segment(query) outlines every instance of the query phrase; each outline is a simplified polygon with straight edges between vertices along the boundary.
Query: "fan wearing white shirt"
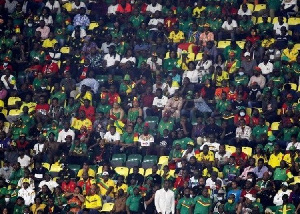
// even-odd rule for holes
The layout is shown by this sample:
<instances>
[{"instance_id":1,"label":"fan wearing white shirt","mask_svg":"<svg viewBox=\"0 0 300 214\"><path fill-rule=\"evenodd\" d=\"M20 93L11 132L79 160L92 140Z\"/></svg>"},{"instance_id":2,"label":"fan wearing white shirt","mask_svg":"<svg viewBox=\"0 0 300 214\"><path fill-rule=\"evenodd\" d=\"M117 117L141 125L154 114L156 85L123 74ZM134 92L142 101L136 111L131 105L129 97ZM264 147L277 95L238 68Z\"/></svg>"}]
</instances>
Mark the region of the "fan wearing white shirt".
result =
<instances>
[{"instance_id":1,"label":"fan wearing white shirt","mask_svg":"<svg viewBox=\"0 0 300 214\"><path fill-rule=\"evenodd\" d=\"M59 14L61 11L61 9L59 1L55 0L50 0L46 3L45 7L49 8L51 12L51 14Z\"/></svg>"},{"instance_id":2,"label":"fan wearing white shirt","mask_svg":"<svg viewBox=\"0 0 300 214\"><path fill-rule=\"evenodd\" d=\"M223 22L221 30L218 34L218 39L219 41L225 39L223 38L228 38L230 34L230 36L231 40L235 40L235 33L238 26L236 20L234 20L229 16L228 16L226 21L224 21L224 24Z\"/></svg>"},{"instance_id":3,"label":"fan wearing white shirt","mask_svg":"<svg viewBox=\"0 0 300 214\"><path fill-rule=\"evenodd\" d=\"M49 173L46 173L44 176L45 180L42 180L39 184L39 186L38 186L40 190L41 190L44 185L48 186L49 190L52 192L55 190L53 189L60 185L56 184L58 183L54 181L51 179L51 177Z\"/></svg>"},{"instance_id":4,"label":"fan wearing white shirt","mask_svg":"<svg viewBox=\"0 0 300 214\"><path fill-rule=\"evenodd\" d=\"M249 143L252 131L250 127L248 126L246 126L245 121L246 120L242 119L239 121L239 125L236 129L236 140L237 144L240 144L244 146L247 146Z\"/></svg>"},{"instance_id":5,"label":"fan wearing white shirt","mask_svg":"<svg viewBox=\"0 0 300 214\"><path fill-rule=\"evenodd\" d=\"M23 186L18 192L18 196L23 198L24 200L24 204L27 206L29 206L34 203L34 199L36 194L35 195L35 191L31 188L29 186L29 181L25 182L24 180L23 182Z\"/></svg>"},{"instance_id":6,"label":"fan wearing white shirt","mask_svg":"<svg viewBox=\"0 0 300 214\"><path fill-rule=\"evenodd\" d=\"M44 148L44 144L46 139L45 138L42 134L40 137L39 135L38 141L34 146L33 151L34 155L37 155L42 153Z\"/></svg>"},{"instance_id":7,"label":"fan wearing white shirt","mask_svg":"<svg viewBox=\"0 0 300 214\"><path fill-rule=\"evenodd\" d=\"M292 135L291 138L291 142L289 143L288 144L286 148L286 151L291 150L289 149L293 146L297 149L295 150L300 150L300 143L298 142L297 141L297 135Z\"/></svg>"},{"instance_id":8,"label":"fan wearing white shirt","mask_svg":"<svg viewBox=\"0 0 300 214\"><path fill-rule=\"evenodd\" d=\"M110 126L110 128L108 132L106 132L103 138L105 142L105 144L107 144L118 145L120 141L120 135L117 131L116 133L116 127L114 126Z\"/></svg>"},{"instance_id":9,"label":"fan wearing white shirt","mask_svg":"<svg viewBox=\"0 0 300 214\"><path fill-rule=\"evenodd\" d=\"M192 61L188 63L188 70L184 71L182 78L182 83L185 77L189 78L190 82L193 83L197 84L199 81L199 73L197 69L196 71L196 66L194 62L192 62Z\"/></svg>"},{"instance_id":10,"label":"fan wearing white shirt","mask_svg":"<svg viewBox=\"0 0 300 214\"><path fill-rule=\"evenodd\" d=\"M278 19L278 23L276 23L273 25L273 29L275 33L276 37L277 36L281 35L281 29L283 26L286 27L287 32L288 30L288 25L289 24L285 23L284 22L283 16L279 16Z\"/></svg>"},{"instance_id":11,"label":"fan wearing white shirt","mask_svg":"<svg viewBox=\"0 0 300 214\"><path fill-rule=\"evenodd\" d=\"M109 16L116 15L116 10L117 12L118 5L116 0L112 0L112 2L110 6L108 7L107 14Z\"/></svg>"},{"instance_id":12,"label":"fan wearing white shirt","mask_svg":"<svg viewBox=\"0 0 300 214\"><path fill-rule=\"evenodd\" d=\"M150 31L154 31L152 30L157 31L158 29L158 24L162 24L163 26L164 22L164 18L163 20L160 16L160 12L156 11L158 12L155 12L153 17L149 20L148 24L148 28Z\"/></svg>"},{"instance_id":13,"label":"fan wearing white shirt","mask_svg":"<svg viewBox=\"0 0 300 214\"><path fill-rule=\"evenodd\" d=\"M175 199L174 192L168 188L171 186L171 185L170 181L166 180L164 182L163 188L159 190L157 190L155 194L155 198L154 202L157 213L166 214L175 214Z\"/></svg>"},{"instance_id":14,"label":"fan wearing white shirt","mask_svg":"<svg viewBox=\"0 0 300 214\"><path fill-rule=\"evenodd\" d=\"M248 7L247 4L242 4L242 6L238 11L238 13L239 19L243 19L241 18L246 15L247 16L250 18L252 16L252 12L251 11Z\"/></svg>"},{"instance_id":15,"label":"fan wearing white shirt","mask_svg":"<svg viewBox=\"0 0 300 214\"><path fill-rule=\"evenodd\" d=\"M64 129L63 129L58 133L58 137L57 142L60 143L64 143L66 142L66 138L67 136L71 136L72 137L72 141L74 141L75 137L75 132L71 129L70 128L70 123L67 121L65 121L64 124Z\"/></svg>"},{"instance_id":16,"label":"fan wearing white shirt","mask_svg":"<svg viewBox=\"0 0 300 214\"><path fill-rule=\"evenodd\" d=\"M27 155L25 155L25 153L22 149L19 153L19 156L17 160L20 164L21 168L25 168L29 166L33 163L32 159Z\"/></svg>"},{"instance_id":17,"label":"fan wearing white shirt","mask_svg":"<svg viewBox=\"0 0 300 214\"><path fill-rule=\"evenodd\" d=\"M146 9L146 12L150 15L154 14L156 11L162 11L162 4L161 6L158 2L157 4L157 0L151 0L151 4L148 5Z\"/></svg>"},{"instance_id":18,"label":"fan wearing white shirt","mask_svg":"<svg viewBox=\"0 0 300 214\"><path fill-rule=\"evenodd\" d=\"M263 58L263 62L262 62L257 66L261 69L262 75L266 76L267 75L271 74L273 71L273 62L272 64L269 60L269 56L265 55Z\"/></svg>"},{"instance_id":19,"label":"fan wearing white shirt","mask_svg":"<svg viewBox=\"0 0 300 214\"><path fill-rule=\"evenodd\" d=\"M116 53L115 47L116 48L115 44L111 44L108 48L109 49L109 53L104 56L104 61L103 66L107 71L108 72L114 74L119 65L120 61L120 55Z\"/></svg>"}]
</instances>

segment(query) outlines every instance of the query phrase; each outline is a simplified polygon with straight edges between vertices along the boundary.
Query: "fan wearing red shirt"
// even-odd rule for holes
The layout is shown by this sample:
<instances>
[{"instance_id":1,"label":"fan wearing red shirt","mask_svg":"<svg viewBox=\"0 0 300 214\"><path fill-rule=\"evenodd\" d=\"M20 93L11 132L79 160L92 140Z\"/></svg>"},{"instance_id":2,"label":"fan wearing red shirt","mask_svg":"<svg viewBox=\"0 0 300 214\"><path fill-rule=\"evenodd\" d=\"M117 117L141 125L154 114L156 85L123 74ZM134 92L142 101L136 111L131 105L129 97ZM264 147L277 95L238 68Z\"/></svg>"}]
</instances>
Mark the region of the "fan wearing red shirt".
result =
<instances>
[{"instance_id":1,"label":"fan wearing red shirt","mask_svg":"<svg viewBox=\"0 0 300 214\"><path fill-rule=\"evenodd\" d=\"M76 188L77 185L76 184L74 181L70 180L70 177L68 176L64 176L64 180L61 185L62 191L63 189L63 192L73 193L75 188Z\"/></svg>"},{"instance_id":2,"label":"fan wearing red shirt","mask_svg":"<svg viewBox=\"0 0 300 214\"><path fill-rule=\"evenodd\" d=\"M45 60L46 64L44 66L42 70L43 75L47 78L55 76L58 74L58 70L59 70L57 63L53 62L52 63L52 59L50 55L47 55L45 58Z\"/></svg>"},{"instance_id":3,"label":"fan wearing red shirt","mask_svg":"<svg viewBox=\"0 0 300 214\"><path fill-rule=\"evenodd\" d=\"M35 112L35 117L38 122L46 122L48 119L47 113L48 113L50 108L49 103L48 105L45 101L45 97L44 96L40 96L39 100L39 104L37 104L35 108L36 114Z\"/></svg>"},{"instance_id":4,"label":"fan wearing red shirt","mask_svg":"<svg viewBox=\"0 0 300 214\"><path fill-rule=\"evenodd\" d=\"M86 117L92 121L92 123L95 119L95 109L94 107L90 105L90 101L88 99L84 99L84 105L81 105L79 109L79 111L84 111L86 115Z\"/></svg>"},{"instance_id":5,"label":"fan wearing red shirt","mask_svg":"<svg viewBox=\"0 0 300 214\"><path fill-rule=\"evenodd\" d=\"M83 172L82 177L82 179L77 182L78 183L76 184L82 188L83 195L86 196L90 191L91 186L95 183L94 181L90 179L87 172Z\"/></svg>"},{"instance_id":6,"label":"fan wearing red shirt","mask_svg":"<svg viewBox=\"0 0 300 214\"><path fill-rule=\"evenodd\" d=\"M116 91L116 87L115 85L111 85L108 94L107 92L108 100L108 104L112 106L113 106L114 103L117 102L115 103L120 103L121 100L119 95Z\"/></svg>"},{"instance_id":7,"label":"fan wearing red shirt","mask_svg":"<svg viewBox=\"0 0 300 214\"><path fill-rule=\"evenodd\" d=\"M245 187L242 191L240 197L243 198L244 198L246 194L249 194L256 195L257 191L253 186L253 184L251 180L252 179L248 179L247 181L246 179Z\"/></svg>"},{"instance_id":8,"label":"fan wearing red shirt","mask_svg":"<svg viewBox=\"0 0 300 214\"><path fill-rule=\"evenodd\" d=\"M185 168L182 173L182 176L178 176L175 181L174 186L176 188L183 187L185 182L189 182L190 178L189 177L188 172Z\"/></svg>"},{"instance_id":9,"label":"fan wearing red shirt","mask_svg":"<svg viewBox=\"0 0 300 214\"><path fill-rule=\"evenodd\" d=\"M167 31L170 32L173 30L173 26L178 22L178 20L175 16L174 18L174 12L170 10L169 12L168 10L168 16L165 18L164 23L166 24L164 24Z\"/></svg>"},{"instance_id":10,"label":"fan wearing red shirt","mask_svg":"<svg viewBox=\"0 0 300 214\"><path fill-rule=\"evenodd\" d=\"M235 157L235 164L238 166L245 166L246 163L248 158L247 153L246 155L243 151L242 153L242 149L241 147L237 147L236 150L236 152L232 153L231 157L232 156Z\"/></svg>"},{"instance_id":11,"label":"fan wearing red shirt","mask_svg":"<svg viewBox=\"0 0 300 214\"><path fill-rule=\"evenodd\" d=\"M10 62L10 60L7 56L6 58L5 56L4 61L0 66L0 71L9 70L12 74L13 70L13 67L9 64Z\"/></svg>"},{"instance_id":12,"label":"fan wearing red shirt","mask_svg":"<svg viewBox=\"0 0 300 214\"><path fill-rule=\"evenodd\" d=\"M126 0L121 0L116 10L117 14L119 13L120 14L127 14L132 12L132 8L131 4L126 2Z\"/></svg>"},{"instance_id":13,"label":"fan wearing red shirt","mask_svg":"<svg viewBox=\"0 0 300 214\"><path fill-rule=\"evenodd\" d=\"M25 74L26 72L28 76L31 77L37 77L38 75L38 73L42 72L43 66L40 64L39 59L38 57L34 57L33 60L33 61L32 65L25 70Z\"/></svg>"}]
</instances>

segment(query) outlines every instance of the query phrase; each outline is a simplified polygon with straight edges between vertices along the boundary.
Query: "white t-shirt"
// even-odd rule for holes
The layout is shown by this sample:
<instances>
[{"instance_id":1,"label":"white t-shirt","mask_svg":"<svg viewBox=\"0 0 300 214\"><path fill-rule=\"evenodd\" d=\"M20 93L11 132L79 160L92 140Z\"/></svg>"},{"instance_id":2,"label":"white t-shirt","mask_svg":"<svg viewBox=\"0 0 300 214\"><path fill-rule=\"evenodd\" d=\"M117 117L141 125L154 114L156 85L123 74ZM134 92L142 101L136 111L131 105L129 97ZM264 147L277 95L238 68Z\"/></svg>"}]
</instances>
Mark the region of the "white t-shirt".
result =
<instances>
[{"instance_id":1,"label":"white t-shirt","mask_svg":"<svg viewBox=\"0 0 300 214\"><path fill-rule=\"evenodd\" d=\"M110 5L108 8L107 14L110 15L115 15L116 13L116 9L117 11L118 4L114 5Z\"/></svg>"},{"instance_id":2,"label":"white t-shirt","mask_svg":"<svg viewBox=\"0 0 300 214\"><path fill-rule=\"evenodd\" d=\"M77 6L74 1L72 4L72 10L76 10L74 9L78 10L82 7L86 8L86 6L84 2L79 2L81 3Z\"/></svg>"},{"instance_id":3,"label":"white t-shirt","mask_svg":"<svg viewBox=\"0 0 300 214\"><path fill-rule=\"evenodd\" d=\"M57 12L58 13L62 12L61 11L60 3L58 1L54 1L54 3L52 6L49 1L48 1L45 6L46 7L47 7L51 10L58 8L56 9L58 9Z\"/></svg>"},{"instance_id":4,"label":"white t-shirt","mask_svg":"<svg viewBox=\"0 0 300 214\"><path fill-rule=\"evenodd\" d=\"M249 7L245 13L241 8L238 10L238 15L242 16L247 15L247 16L251 16L252 14L251 9L250 11Z\"/></svg>"},{"instance_id":5,"label":"white t-shirt","mask_svg":"<svg viewBox=\"0 0 300 214\"><path fill-rule=\"evenodd\" d=\"M143 134L139 137L139 140L138 140L143 148L145 146L150 146L152 142L153 143L154 142L154 138L153 136L149 134L146 136Z\"/></svg>"},{"instance_id":6,"label":"white t-shirt","mask_svg":"<svg viewBox=\"0 0 300 214\"><path fill-rule=\"evenodd\" d=\"M187 77L188 77L191 83L198 83L199 79L199 74L198 70L194 70L192 71L186 70L188 71L184 71L182 78L182 82L186 76Z\"/></svg>"},{"instance_id":7,"label":"white t-shirt","mask_svg":"<svg viewBox=\"0 0 300 214\"><path fill-rule=\"evenodd\" d=\"M57 188L55 187L59 186L55 181L51 180L47 182L48 181L44 180L40 182L39 187L40 188L42 188L42 186L47 185L51 192L53 192L54 188Z\"/></svg>"},{"instance_id":8,"label":"white t-shirt","mask_svg":"<svg viewBox=\"0 0 300 214\"><path fill-rule=\"evenodd\" d=\"M166 103L167 103L168 99L166 96L162 96L162 98L155 97L152 104L154 106L156 106L160 108L163 107L165 107Z\"/></svg>"},{"instance_id":9,"label":"white t-shirt","mask_svg":"<svg viewBox=\"0 0 300 214\"><path fill-rule=\"evenodd\" d=\"M163 84L159 87L157 87L157 84L153 84L153 91L151 92L156 93L156 91L158 88L162 88L160 89L164 90L167 84L165 83L161 83Z\"/></svg>"},{"instance_id":10,"label":"white t-shirt","mask_svg":"<svg viewBox=\"0 0 300 214\"><path fill-rule=\"evenodd\" d=\"M214 143L206 142L200 147L200 150L203 150L203 148L206 144L208 146L210 151L218 152L219 150L219 148L220 144L215 142Z\"/></svg>"},{"instance_id":11,"label":"white t-shirt","mask_svg":"<svg viewBox=\"0 0 300 214\"><path fill-rule=\"evenodd\" d=\"M220 155L219 152L216 152L215 157L215 159L218 159L221 163L225 162L226 158L228 160L230 157L231 155L232 154L226 151L224 155Z\"/></svg>"},{"instance_id":12,"label":"white t-shirt","mask_svg":"<svg viewBox=\"0 0 300 214\"><path fill-rule=\"evenodd\" d=\"M16 84L16 80L14 76L12 75L10 75L8 79L8 82L13 85L14 85L12 89L17 89ZM7 75L3 75L1 76L1 80L3 83L5 88L7 89L11 89L8 84L6 80L5 81L5 76Z\"/></svg>"},{"instance_id":13,"label":"white t-shirt","mask_svg":"<svg viewBox=\"0 0 300 214\"><path fill-rule=\"evenodd\" d=\"M80 28L80 38L83 38L87 35L85 30L82 28ZM74 38L75 38L75 30L73 31L71 36Z\"/></svg>"},{"instance_id":14,"label":"white t-shirt","mask_svg":"<svg viewBox=\"0 0 300 214\"><path fill-rule=\"evenodd\" d=\"M161 5L157 3L156 4L154 7L152 4L149 4L146 9L146 12L156 13L154 12L158 11L162 11L162 5Z\"/></svg>"},{"instance_id":15,"label":"white t-shirt","mask_svg":"<svg viewBox=\"0 0 300 214\"><path fill-rule=\"evenodd\" d=\"M267 75L271 73L272 73L273 69L273 64L270 62L269 61L266 65L264 62L261 62L258 66L261 70L263 75Z\"/></svg>"},{"instance_id":16,"label":"white t-shirt","mask_svg":"<svg viewBox=\"0 0 300 214\"><path fill-rule=\"evenodd\" d=\"M17 159L20 164L21 168L24 168L29 166L30 164L30 160L32 159L28 156L26 155L25 154L23 158L19 157L17 158L19 159Z\"/></svg>"},{"instance_id":17,"label":"white t-shirt","mask_svg":"<svg viewBox=\"0 0 300 214\"><path fill-rule=\"evenodd\" d=\"M75 137L75 132L71 129L70 129L67 131L66 132L64 128L63 130L62 130L58 133L58 137L57 142L61 143L62 141L63 143L67 141L65 140L68 135L72 136L72 141L74 141Z\"/></svg>"},{"instance_id":18,"label":"white t-shirt","mask_svg":"<svg viewBox=\"0 0 300 214\"><path fill-rule=\"evenodd\" d=\"M226 21L222 24L222 28L226 30L232 30L238 26L236 21L234 20L233 19L230 25L228 22L229 21Z\"/></svg>"},{"instance_id":19,"label":"white t-shirt","mask_svg":"<svg viewBox=\"0 0 300 214\"><path fill-rule=\"evenodd\" d=\"M154 18L150 19L150 21L148 22L148 26L149 25L157 26L159 23L164 24L164 19L159 19ZM155 27L153 28L149 29L151 30L157 30L157 28Z\"/></svg>"},{"instance_id":20,"label":"white t-shirt","mask_svg":"<svg viewBox=\"0 0 300 214\"><path fill-rule=\"evenodd\" d=\"M152 58L151 57L147 59L146 63L149 65L150 65L150 69L153 71L156 71L157 70L156 65L153 61L152 63ZM157 65L162 66L162 59L158 58L157 57L157 62L156 60Z\"/></svg>"},{"instance_id":21,"label":"white t-shirt","mask_svg":"<svg viewBox=\"0 0 300 214\"><path fill-rule=\"evenodd\" d=\"M116 131L114 135L112 135L110 131L109 131L105 133L104 138L106 141L111 142L120 140L120 134L117 132Z\"/></svg>"},{"instance_id":22,"label":"white t-shirt","mask_svg":"<svg viewBox=\"0 0 300 214\"><path fill-rule=\"evenodd\" d=\"M289 143L288 144L286 148L287 151L288 149L289 151L290 147L295 146L298 151L300 148L300 143L298 142L297 141L294 145L293 142L291 142Z\"/></svg>"},{"instance_id":23,"label":"white t-shirt","mask_svg":"<svg viewBox=\"0 0 300 214\"><path fill-rule=\"evenodd\" d=\"M285 26L287 31L288 31L288 24L287 23L283 23L281 26L279 23L275 23L273 27L274 32L275 30L276 35L281 35L281 27Z\"/></svg>"},{"instance_id":24,"label":"white t-shirt","mask_svg":"<svg viewBox=\"0 0 300 214\"><path fill-rule=\"evenodd\" d=\"M286 9L292 6L294 6L293 10L296 11L298 10L297 5L296 7L297 3L297 0L288 1L288 2L285 0L283 0L282 3L282 4L284 7L284 9Z\"/></svg>"},{"instance_id":25,"label":"white t-shirt","mask_svg":"<svg viewBox=\"0 0 300 214\"><path fill-rule=\"evenodd\" d=\"M113 66L115 63L115 62L120 61L120 55L118 54L113 55L107 54L104 56L104 60L107 62L106 66L109 67Z\"/></svg>"},{"instance_id":26,"label":"white t-shirt","mask_svg":"<svg viewBox=\"0 0 300 214\"><path fill-rule=\"evenodd\" d=\"M130 58L123 57L120 63L125 63L129 61L133 62L135 65L136 61L136 58L134 57L128 57Z\"/></svg>"}]
</instances>

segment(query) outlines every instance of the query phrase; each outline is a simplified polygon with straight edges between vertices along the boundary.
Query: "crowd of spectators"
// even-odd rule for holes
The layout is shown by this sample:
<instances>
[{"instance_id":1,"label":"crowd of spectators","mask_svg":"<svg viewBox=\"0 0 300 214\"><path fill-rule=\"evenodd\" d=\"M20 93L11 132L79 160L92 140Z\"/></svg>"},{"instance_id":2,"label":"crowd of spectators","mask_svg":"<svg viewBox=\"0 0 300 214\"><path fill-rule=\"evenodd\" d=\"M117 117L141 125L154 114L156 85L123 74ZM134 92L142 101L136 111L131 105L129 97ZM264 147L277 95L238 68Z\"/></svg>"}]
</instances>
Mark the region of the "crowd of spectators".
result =
<instances>
[{"instance_id":1,"label":"crowd of spectators","mask_svg":"<svg viewBox=\"0 0 300 214\"><path fill-rule=\"evenodd\" d=\"M7 214L76 214L114 213L119 214L258 214L264 213L287 214L300 213L300 92L300 15L298 11L300 1L294 0L68 0L0 0L0 212Z\"/></svg>"}]
</instances>

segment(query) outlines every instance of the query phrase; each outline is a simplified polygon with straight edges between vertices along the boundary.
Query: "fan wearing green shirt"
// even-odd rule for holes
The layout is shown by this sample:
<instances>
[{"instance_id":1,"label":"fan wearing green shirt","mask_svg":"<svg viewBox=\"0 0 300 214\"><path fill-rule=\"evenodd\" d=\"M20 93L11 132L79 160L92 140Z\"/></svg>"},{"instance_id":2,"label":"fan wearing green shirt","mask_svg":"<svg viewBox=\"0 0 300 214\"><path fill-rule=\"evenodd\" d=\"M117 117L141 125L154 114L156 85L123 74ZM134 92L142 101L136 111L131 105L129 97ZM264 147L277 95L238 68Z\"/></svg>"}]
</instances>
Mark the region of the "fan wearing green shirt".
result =
<instances>
[{"instance_id":1,"label":"fan wearing green shirt","mask_svg":"<svg viewBox=\"0 0 300 214\"><path fill-rule=\"evenodd\" d=\"M226 92L222 92L221 97L221 99L217 101L216 108L216 115L221 114L222 114L226 111L227 107L231 104L230 103L227 99L227 95Z\"/></svg>"},{"instance_id":2,"label":"fan wearing green shirt","mask_svg":"<svg viewBox=\"0 0 300 214\"><path fill-rule=\"evenodd\" d=\"M295 212L295 206L293 204L289 203L289 196L286 194L285 193L282 197L283 204L281 206L277 206L277 208L275 214L294 214Z\"/></svg>"},{"instance_id":3,"label":"fan wearing green shirt","mask_svg":"<svg viewBox=\"0 0 300 214\"><path fill-rule=\"evenodd\" d=\"M145 18L139 13L139 9L138 8L134 8L133 13L133 14L129 19L129 20L132 24L134 28L138 29L139 28L141 23L143 22Z\"/></svg>"},{"instance_id":4,"label":"fan wearing green shirt","mask_svg":"<svg viewBox=\"0 0 300 214\"><path fill-rule=\"evenodd\" d=\"M190 190L189 188L185 188L184 191L184 197L181 198L178 202L176 208L176 214L190 214L192 209L192 207L194 204L194 199L192 198L190 198Z\"/></svg>"},{"instance_id":5,"label":"fan wearing green shirt","mask_svg":"<svg viewBox=\"0 0 300 214\"><path fill-rule=\"evenodd\" d=\"M208 191L208 189L204 188L202 191L202 195L198 196L197 195L194 199L194 206L195 204L194 210L194 214L202 214L207 213L207 214L211 212L212 205L212 201L209 196Z\"/></svg>"},{"instance_id":6,"label":"fan wearing green shirt","mask_svg":"<svg viewBox=\"0 0 300 214\"><path fill-rule=\"evenodd\" d=\"M125 133L123 133L120 140L120 144L119 145L121 146L120 150L123 151L125 150L127 154L132 154L136 153L137 149L137 142L134 142L134 136L133 129L132 125L128 125Z\"/></svg>"},{"instance_id":7,"label":"fan wearing green shirt","mask_svg":"<svg viewBox=\"0 0 300 214\"><path fill-rule=\"evenodd\" d=\"M235 201L235 196L234 194L230 194L228 198L228 201L225 203L224 208L225 213L230 214L236 214L237 204Z\"/></svg>"},{"instance_id":8,"label":"fan wearing green shirt","mask_svg":"<svg viewBox=\"0 0 300 214\"><path fill-rule=\"evenodd\" d=\"M252 139L257 142L259 142L261 137L261 135L266 134L268 134L268 127L269 126L265 125L265 119L261 117L259 119L259 124L254 127L252 131Z\"/></svg>"},{"instance_id":9,"label":"fan wearing green shirt","mask_svg":"<svg viewBox=\"0 0 300 214\"><path fill-rule=\"evenodd\" d=\"M140 214L142 210L142 206L143 204L141 198L142 200L141 194L140 196L139 188L137 187L135 187L133 191L133 195L131 195L127 198L126 203L126 209L127 213L134 214Z\"/></svg>"}]
</instances>

